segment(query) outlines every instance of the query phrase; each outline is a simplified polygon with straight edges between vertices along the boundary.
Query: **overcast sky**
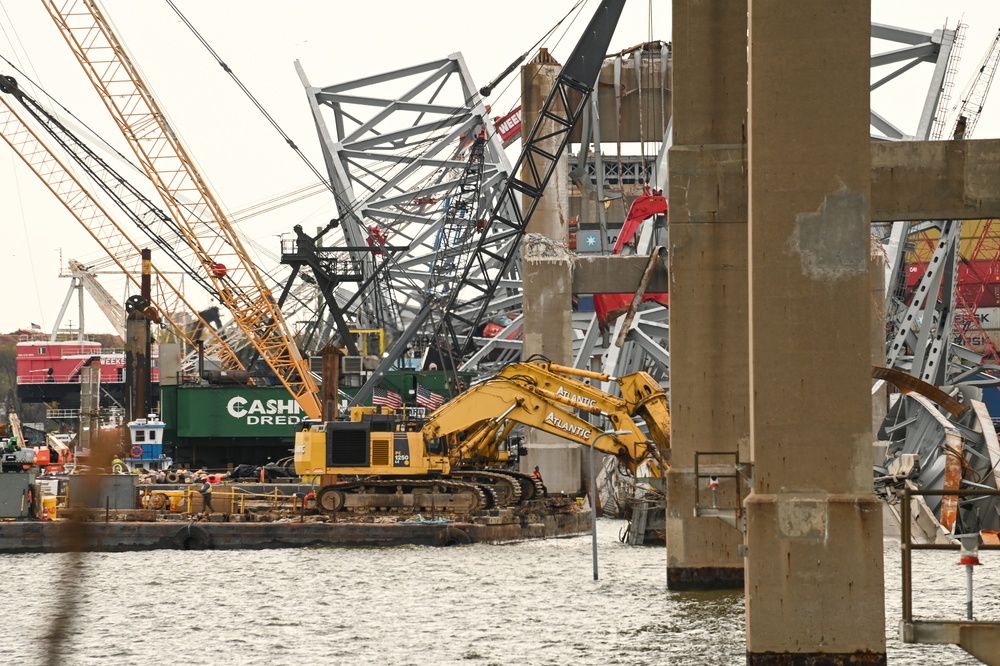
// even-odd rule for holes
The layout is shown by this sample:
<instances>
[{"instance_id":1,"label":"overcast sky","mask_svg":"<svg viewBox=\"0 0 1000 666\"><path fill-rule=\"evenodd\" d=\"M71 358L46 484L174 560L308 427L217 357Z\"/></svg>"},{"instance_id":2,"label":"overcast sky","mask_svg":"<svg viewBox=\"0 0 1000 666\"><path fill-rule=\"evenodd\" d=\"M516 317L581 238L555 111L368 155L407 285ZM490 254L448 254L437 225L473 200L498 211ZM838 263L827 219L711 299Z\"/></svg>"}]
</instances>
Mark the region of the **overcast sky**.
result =
<instances>
[{"instance_id":1,"label":"overcast sky","mask_svg":"<svg viewBox=\"0 0 1000 666\"><path fill-rule=\"evenodd\" d=\"M484 85L535 43L573 7L573 0L503 0L489 3L452 0L369 0L361 4L329 0L290 0L280 3L257 0L175 0L175 4L289 135L322 171L320 150L304 92L292 63L298 59L312 85L329 85L462 53L477 85ZM103 0L102 5L165 111L226 209L235 213L315 183L314 177L222 70L164 0ZM51 331L71 282L59 272L70 258L86 263L97 262L105 254L5 143L0 142L0 218L4 241L0 245L0 333L36 324ZM24 0L0 0L0 56L13 63L23 75L0 60L0 74L31 78L101 136L131 156L96 94L41 4ZM931 32L962 19L969 27L952 99L958 99L1000 27L1000 2L979 0L873 0L872 21ZM239 223L241 229L278 253L277 235L299 223L310 229L334 217L333 205L321 195ZM628 1L610 49L614 52L651 39L671 40L670 2ZM927 89L930 65L923 65L900 79L872 105L905 131L912 132ZM559 59L565 59L597 4L589 0L577 20L546 43ZM1000 99L988 99L974 137L1000 138ZM109 332L112 327L88 300L86 319L89 332ZM517 104L515 86L488 100L497 112ZM124 286L110 277L103 279L114 295L124 301ZM78 311L74 300L63 323L77 325ZM277 260L260 255L261 264Z\"/></svg>"}]
</instances>

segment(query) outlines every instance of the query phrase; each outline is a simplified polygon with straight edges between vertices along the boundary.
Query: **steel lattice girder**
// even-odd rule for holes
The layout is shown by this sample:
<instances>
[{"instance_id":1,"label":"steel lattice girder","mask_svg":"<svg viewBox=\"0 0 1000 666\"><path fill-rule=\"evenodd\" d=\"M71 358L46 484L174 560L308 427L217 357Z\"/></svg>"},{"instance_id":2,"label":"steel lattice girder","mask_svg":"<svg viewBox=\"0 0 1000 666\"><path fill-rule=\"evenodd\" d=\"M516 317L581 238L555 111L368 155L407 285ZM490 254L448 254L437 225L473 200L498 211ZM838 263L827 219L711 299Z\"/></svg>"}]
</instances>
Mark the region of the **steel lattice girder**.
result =
<instances>
[{"instance_id":1,"label":"steel lattice girder","mask_svg":"<svg viewBox=\"0 0 1000 666\"><path fill-rule=\"evenodd\" d=\"M437 253L438 237L449 200L467 163L463 155L471 137L490 125L488 110L478 94L461 54L454 54L444 59L326 87L310 87L300 66L299 73L308 94L340 216L339 234L351 259L362 266L363 286L343 305L362 326L383 326L396 339L412 326L427 327L430 318L417 317L427 300L426 288ZM482 184L476 211L489 211L494 205L511 169L499 136L489 137L484 152ZM371 224L377 224L386 238L386 255L376 255L365 249L369 242ZM505 238L490 239L492 254L503 258L517 251ZM516 266L509 286L519 290L519 271ZM452 279L439 287L447 292L456 287ZM477 233L465 241L471 247L480 239ZM450 251L460 255L470 247L452 247ZM389 288L391 297L373 293ZM372 276L379 269L385 273L381 280ZM475 272L470 278L473 283L481 278ZM381 302L381 312L369 307ZM328 239L323 244L330 248L335 242Z\"/></svg>"},{"instance_id":2,"label":"steel lattice girder","mask_svg":"<svg viewBox=\"0 0 1000 666\"><path fill-rule=\"evenodd\" d=\"M344 238L349 246L364 246L368 232L365 220L379 222L407 243L404 250L395 254L387 269L393 285L403 295L396 320L403 329L415 322L422 327L433 326L433 315L420 309L425 302L419 289L429 276L434 255L433 240L443 218L441 201L414 205L414 200L426 201L450 189L464 163L455 156L454 143L463 132L484 122L485 106L471 102L475 88L459 54L446 59L324 88L310 87L300 67L300 76L307 88L330 177L338 193ZM896 70L873 85L873 90L924 62L935 65L918 127L912 136L926 138L931 130L948 61L954 42L954 31L927 33L873 24L872 38L899 42L905 46L893 52L873 55L872 66L899 65ZM642 345L626 343L625 349L609 353L590 332L587 315L574 318L579 325L576 345L578 365L596 352L615 362L606 371L619 375L625 365L655 369L668 358L664 335L662 348L651 355L643 348L655 343L657 336L638 336ZM502 308L491 302L491 311L519 311L520 291L517 248L503 245L501 237L486 255L495 259L494 267L511 253L516 258L500 284L505 297ZM493 204L510 167L494 137L488 149L481 211ZM444 82L453 75L461 76L464 96L460 104L442 103ZM507 330L495 340L475 339L478 343L504 349L503 359L517 353L517 345L506 339ZM383 93L368 93L369 88L401 83L407 79L412 80L404 95L390 98ZM872 109L872 126L889 136L905 134ZM426 119L403 128L381 130L398 113ZM362 291L345 302L345 308L357 307L365 297ZM433 112L449 118L437 124L427 120ZM355 253L372 271L372 262L365 252ZM484 277L471 273L467 282L482 285ZM482 361L490 350L484 349L470 360ZM432 95L434 102L417 101L420 93ZM417 334L414 330L399 336L404 343ZM348 108L351 104L369 111L364 115ZM635 330L646 321L640 315L632 325ZM425 169L437 172L435 177L420 177ZM665 383L667 369L661 368ZM423 142L417 155L417 141Z\"/></svg>"}]
</instances>

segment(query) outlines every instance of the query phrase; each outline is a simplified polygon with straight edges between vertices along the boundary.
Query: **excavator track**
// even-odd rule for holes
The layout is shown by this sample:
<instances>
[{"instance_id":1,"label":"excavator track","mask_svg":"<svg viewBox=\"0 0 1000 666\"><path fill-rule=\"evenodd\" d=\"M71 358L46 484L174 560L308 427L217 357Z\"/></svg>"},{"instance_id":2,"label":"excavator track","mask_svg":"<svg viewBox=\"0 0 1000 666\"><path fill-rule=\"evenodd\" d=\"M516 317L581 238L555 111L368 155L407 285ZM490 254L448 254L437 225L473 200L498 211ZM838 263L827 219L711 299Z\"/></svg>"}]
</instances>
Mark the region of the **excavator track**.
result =
<instances>
[{"instance_id":1,"label":"excavator track","mask_svg":"<svg viewBox=\"0 0 1000 666\"><path fill-rule=\"evenodd\" d=\"M442 479L390 478L367 478L354 481L342 481L323 487L317 495L317 506L323 513L330 514L346 511L364 513L369 511L388 510L405 512L414 511L444 511L462 513L471 513L488 508L491 503L496 501L495 495L489 494L477 483Z\"/></svg>"},{"instance_id":2,"label":"excavator track","mask_svg":"<svg viewBox=\"0 0 1000 666\"><path fill-rule=\"evenodd\" d=\"M513 506L520 503L522 498L522 484L513 475L506 471L501 472L497 471L457 469L453 469L451 475L454 478L471 481L487 489L493 493L496 501L494 506L501 507Z\"/></svg>"},{"instance_id":3,"label":"excavator track","mask_svg":"<svg viewBox=\"0 0 1000 666\"><path fill-rule=\"evenodd\" d=\"M521 485L521 500L522 502L540 498L544 496L544 489L541 481L529 474L511 470L504 470L504 474L516 480Z\"/></svg>"}]
</instances>

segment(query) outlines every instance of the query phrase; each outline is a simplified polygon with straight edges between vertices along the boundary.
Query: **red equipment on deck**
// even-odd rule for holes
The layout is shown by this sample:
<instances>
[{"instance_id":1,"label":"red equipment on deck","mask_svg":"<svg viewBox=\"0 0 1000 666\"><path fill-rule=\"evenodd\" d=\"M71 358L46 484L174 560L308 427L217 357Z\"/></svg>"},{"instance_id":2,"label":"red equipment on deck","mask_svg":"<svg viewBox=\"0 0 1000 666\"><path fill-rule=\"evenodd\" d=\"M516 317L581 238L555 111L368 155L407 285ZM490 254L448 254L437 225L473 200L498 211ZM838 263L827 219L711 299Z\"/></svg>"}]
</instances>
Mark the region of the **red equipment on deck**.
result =
<instances>
[{"instance_id":1,"label":"red equipment on deck","mask_svg":"<svg viewBox=\"0 0 1000 666\"><path fill-rule=\"evenodd\" d=\"M642 194L633 201L622 227L619 236L612 252L613 255L619 255L624 245L633 239L641 223L654 215L668 213L668 204L661 190L652 190L647 186ZM594 305L599 324L603 330L619 316L625 312L633 299L633 294L594 294ZM665 293L646 293L641 301L655 301L667 306L669 305L669 295Z\"/></svg>"}]
</instances>

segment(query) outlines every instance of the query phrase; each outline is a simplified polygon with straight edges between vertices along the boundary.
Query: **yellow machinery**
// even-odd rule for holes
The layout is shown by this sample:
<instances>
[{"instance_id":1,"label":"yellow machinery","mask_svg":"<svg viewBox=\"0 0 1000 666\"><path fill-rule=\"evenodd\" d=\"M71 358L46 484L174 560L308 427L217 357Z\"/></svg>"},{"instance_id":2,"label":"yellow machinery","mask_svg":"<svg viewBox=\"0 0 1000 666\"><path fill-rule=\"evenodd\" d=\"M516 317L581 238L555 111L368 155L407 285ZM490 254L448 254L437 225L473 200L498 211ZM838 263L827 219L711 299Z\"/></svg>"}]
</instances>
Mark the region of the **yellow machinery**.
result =
<instances>
[{"instance_id":1,"label":"yellow machinery","mask_svg":"<svg viewBox=\"0 0 1000 666\"><path fill-rule=\"evenodd\" d=\"M294 456L297 474L322 481L317 503L326 512L388 508L420 510L445 509L469 512L531 499L539 489L530 476L497 467L505 438L517 424L533 427L615 456L632 473L641 462L652 461L655 469L662 470L661 451L669 447L669 417L664 389L645 371L618 378L536 360L512 364L433 411L423 423L405 419L405 415L368 408L355 408L350 421L327 421L297 433ZM605 429L590 422L581 413L606 417L611 429L629 433L598 438ZM585 380L617 383L621 398L604 391ZM642 418L650 433L647 438L633 417Z\"/></svg>"}]
</instances>

